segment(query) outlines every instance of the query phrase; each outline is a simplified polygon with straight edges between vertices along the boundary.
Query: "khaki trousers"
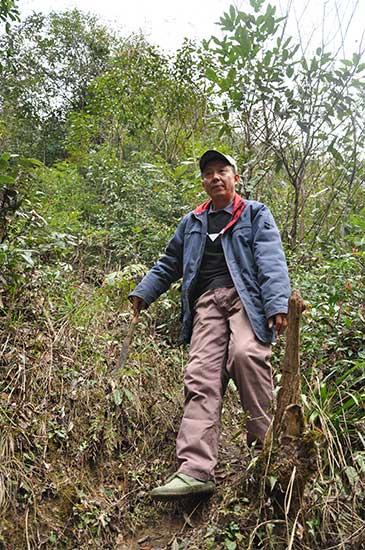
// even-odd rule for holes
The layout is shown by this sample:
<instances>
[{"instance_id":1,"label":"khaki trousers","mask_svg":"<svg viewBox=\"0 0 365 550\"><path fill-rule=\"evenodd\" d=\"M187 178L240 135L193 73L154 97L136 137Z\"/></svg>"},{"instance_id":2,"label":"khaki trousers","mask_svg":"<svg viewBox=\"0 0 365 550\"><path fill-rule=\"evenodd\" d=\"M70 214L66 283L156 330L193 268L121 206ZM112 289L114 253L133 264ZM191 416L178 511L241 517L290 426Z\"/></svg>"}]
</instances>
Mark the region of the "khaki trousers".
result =
<instances>
[{"instance_id":1,"label":"khaki trousers","mask_svg":"<svg viewBox=\"0 0 365 550\"><path fill-rule=\"evenodd\" d=\"M234 288L220 288L205 292L196 302L193 330L188 363L184 375L185 397L184 413L177 439L176 450L179 466L179 471L204 481L214 478L214 471L217 461L222 401L229 378L233 379L238 389L242 405L249 413L247 424L247 440L249 445L256 440L262 442L271 420L271 416L268 412L273 398L273 387L270 361L271 345L260 342L255 336L243 306Z\"/></svg>"}]
</instances>

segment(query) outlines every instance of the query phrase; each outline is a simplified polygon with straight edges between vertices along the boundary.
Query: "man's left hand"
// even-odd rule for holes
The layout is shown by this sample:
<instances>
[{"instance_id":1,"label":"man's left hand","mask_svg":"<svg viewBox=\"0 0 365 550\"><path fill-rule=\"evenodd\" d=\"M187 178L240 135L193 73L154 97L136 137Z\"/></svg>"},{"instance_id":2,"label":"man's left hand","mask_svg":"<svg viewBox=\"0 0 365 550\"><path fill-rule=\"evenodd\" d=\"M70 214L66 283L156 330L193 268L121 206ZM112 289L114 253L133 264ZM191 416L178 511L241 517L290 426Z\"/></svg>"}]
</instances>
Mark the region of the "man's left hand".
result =
<instances>
[{"instance_id":1,"label":"man's left hand","mask_svg":"<svg viewBox=\"0 0 365 550\"><path fill-rule=\"evenodd\" d=\"M287 314L281 313L279 313L269 319L268 322L268 327L271 329L274 325L275 327L275 331L278 336L283 333L286 329L288 324L287 321Z\"/></svg>"}]
</instances>

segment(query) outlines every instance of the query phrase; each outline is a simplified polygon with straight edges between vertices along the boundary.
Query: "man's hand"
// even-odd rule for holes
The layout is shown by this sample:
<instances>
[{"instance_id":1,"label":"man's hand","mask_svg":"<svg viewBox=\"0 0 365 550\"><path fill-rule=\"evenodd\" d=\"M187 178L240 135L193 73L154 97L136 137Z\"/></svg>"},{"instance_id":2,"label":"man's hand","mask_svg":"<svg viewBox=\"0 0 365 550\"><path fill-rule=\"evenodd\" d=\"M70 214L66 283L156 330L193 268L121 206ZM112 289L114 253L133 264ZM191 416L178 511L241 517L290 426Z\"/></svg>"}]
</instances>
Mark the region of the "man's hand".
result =
<instances>
[{"instance_id":1,"label":"man's hand","mask_svg":"<svg viewBox=\"0 0 365 550\"><path fill-rule=\"evenodd\" d=\"M147 305L142 298L135 296L134 295L132 299L134 314L140 313L140 311L147 308Z\"/></svg>"},{"instance_id":2,"label":"man's hand","mask_svg":"<svg viewBox=\"0 0 365 550\"><path fill-rule=\"evenodd\" d=\"M268 322L268 327L271 329L274 325L275 327L275 331L278 336L283 333L286 329L288 324L287 321L287 314L281 313L279 313L269 319Z\"/></svg>"}]
</instances>

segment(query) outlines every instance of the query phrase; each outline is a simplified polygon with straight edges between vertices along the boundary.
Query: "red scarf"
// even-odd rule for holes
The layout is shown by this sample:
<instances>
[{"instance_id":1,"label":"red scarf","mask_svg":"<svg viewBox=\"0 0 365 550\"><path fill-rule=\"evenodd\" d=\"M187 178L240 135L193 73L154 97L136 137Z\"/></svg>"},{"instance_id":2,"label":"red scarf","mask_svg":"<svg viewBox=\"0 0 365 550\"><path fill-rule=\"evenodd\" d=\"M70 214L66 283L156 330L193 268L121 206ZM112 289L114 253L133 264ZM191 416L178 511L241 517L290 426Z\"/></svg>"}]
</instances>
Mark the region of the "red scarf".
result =
<instances>
[{"instance_id":1,"label":"red scarf","mask_svg":"<svg viewBox=\"0 0 365 550\"><path fill-rule=\"evenodd\" d=\"M222 234L228 230L232 225L234 225L239 218L246 204L240 195L235 193L234 197L232 213L232 218L225 227L221 231ZM210 199L203 203L194 210L194 214L200 214L209 209L210 206L213 201Z\"/></svg>"}]
</instances>

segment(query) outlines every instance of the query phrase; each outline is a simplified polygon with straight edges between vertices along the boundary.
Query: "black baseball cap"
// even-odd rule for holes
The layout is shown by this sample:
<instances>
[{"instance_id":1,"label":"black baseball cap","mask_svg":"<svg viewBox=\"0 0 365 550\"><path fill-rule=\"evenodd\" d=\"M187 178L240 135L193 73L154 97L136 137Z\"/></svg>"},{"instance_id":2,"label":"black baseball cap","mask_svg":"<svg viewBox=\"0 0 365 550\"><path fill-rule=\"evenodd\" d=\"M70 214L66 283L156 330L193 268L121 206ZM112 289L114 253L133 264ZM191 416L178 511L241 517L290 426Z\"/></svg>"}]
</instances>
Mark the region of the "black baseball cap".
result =
<instances>
[{"instance_id":1,"label":"black baseball cap","mask_svg":"<svg viewBox=\"0 0 365 550\"><path fill-rule=\"evenodd\" d=\"M201 157L199 161L200 172L203 172L205 168L208 163L214 160L221 160L225 162L233 167L236 174L238 171L236 162L230 155L224 154L216 150L207 150Z\"/></svg>"}]
</instances>

